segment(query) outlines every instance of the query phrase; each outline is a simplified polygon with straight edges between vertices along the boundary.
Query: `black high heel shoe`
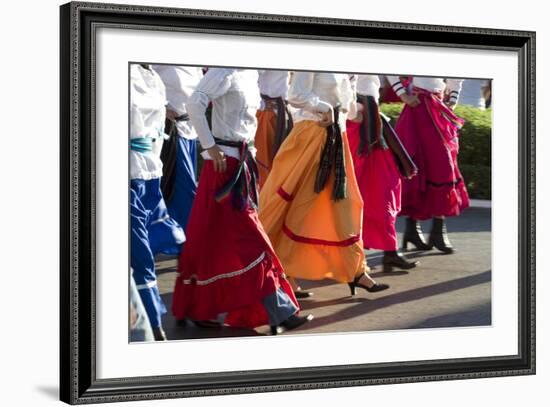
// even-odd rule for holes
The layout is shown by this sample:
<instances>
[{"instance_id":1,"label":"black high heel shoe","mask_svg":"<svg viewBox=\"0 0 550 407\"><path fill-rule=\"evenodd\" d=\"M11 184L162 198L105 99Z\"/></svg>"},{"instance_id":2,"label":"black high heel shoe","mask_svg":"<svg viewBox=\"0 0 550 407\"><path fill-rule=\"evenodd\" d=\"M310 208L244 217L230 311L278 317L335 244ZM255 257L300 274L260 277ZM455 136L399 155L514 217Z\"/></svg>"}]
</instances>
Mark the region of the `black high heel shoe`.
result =
<instances>
[{"instance_id":1,"label":"black high heel shoe","mask_svg":"<svg viewBox=\"0 0 550 407\"><path fill-rule=\"evenodd\" d=\"M406 228L403 237L402 249L407 250L409 242L413 244L417 250L431 250L432 246L426 243L420 225L416 220L407 217L406 222Z\"/></svg>"},{"instance_id":2,"label":"black high heel shoe","mask_svg":"<svg viewBox=\"0 0 550 407\"><path fill-rule=\"evenodd\" d=\"M294 291L294 294L297 299L305 299L310 298L314 296L314 293L310 291L296 290L298 291Z\"/></svg>"},{"instance_id":3,"label":"black high heel shoe","mask_svg":"<svg viewBox=\"0 0 550 407\"><path fill-rule=\"evenodd\" d=\"M154 328L152 329L155 342L156 341L167 341L167 338L165 332L162 327L157 327L159 328Z\"/></svg>"},{"instance_id":4,"label":"black high heel shoe","mask_svg":"<svg viewBox=\"0 0 550 407\"><path fill-rule=\"evenodd\" d=\"M389 288L389 285L385 284L374 283L374 285L370 287L367 286L360 283L359 282L359 281L362 276L362 274L361 274L355 278L353 282L349 282L348 284L352 296L356 295L356 288L358 287L366 290L367 291L372 293L382 291Z\"/></svg>"},{"instance_id":5,"label":"black high heel shoe","mask_svg":"<svg viewBox=\"0 0 550 407\"><path fill-rule=\"evenodd\" d=\"M455 250L450 241L448 237L445 223L444 219L438 218L434 218L432 222L432 228L429 239L429 243L445 254L451 254L455 252Z\"/></svg>"},{"instance_id":6,"label":"black high heel shoe","mask_svg":"<svg viewBox=\"0 0 550 407\"><path fill-rule=\"evenodd\" d=\"M393 271L393 267L395 267L406 270L414 268L418 265L419 261L408 261L403 255L403 254L398 251L385 251L383 261L383 273L390 273Z\"/></svg>"},{"instance_id":7,"label":"black high heel shoe","mask_svg":"<svg viewBox=\"0 0 550 407\"><path fill-rule=\"evenodd\" d=\"M289 330L295 329L301 326L310 321L314 318L312 314L308 314L307 316L298 316L294 314L287 319L276 326L271 326L271 335L277 335Z\"/></svg>"}]
</instances>

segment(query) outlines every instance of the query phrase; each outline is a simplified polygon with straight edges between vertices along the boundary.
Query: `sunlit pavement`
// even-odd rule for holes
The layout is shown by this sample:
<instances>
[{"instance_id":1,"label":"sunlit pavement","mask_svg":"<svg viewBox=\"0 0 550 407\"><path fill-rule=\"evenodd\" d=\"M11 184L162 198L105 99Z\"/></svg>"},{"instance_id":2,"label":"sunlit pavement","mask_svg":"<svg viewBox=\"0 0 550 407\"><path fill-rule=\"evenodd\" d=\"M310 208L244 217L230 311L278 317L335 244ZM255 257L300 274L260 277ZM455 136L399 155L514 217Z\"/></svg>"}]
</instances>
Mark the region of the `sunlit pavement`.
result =
<instances>
[{"instance_id":1,"label":"sunlit pavement","mask_svg":"<svg viewBox=\"0 0 550 407\"><path fill-rule=\"evenodd\" d=\"M369 251L367 257L372 277L378 282L389 284L390 288L382 292L372 294L358 288L357 296L351 297L347 285L328 281L313 282L301 281L302 288L313 292L314 296L300 302L303 312L314 314L315 319L294 332L302 334L311 333L344 332L378 330L480 326L491 325L491 210L487 208L469 208L460 217L447 219L447 223L450 239L457 250L455 254L445 255L434 249L426 252L412 251L405 252L408 258L420 260L418 267L407 272L396 270L391 274L383 273L381 268L382 252ZM255 330L246 330L227 327L217 328L200 328L189 322L184 325L178 325L169 312L165 317L163 324L169 339L207 338L261 335L268 335L268 327L261 327ZM159 258L157 262L161 295L170 311L172 292L176 275L177 259ZM421 223L427 238L430 228L430 221ZM402 232L404 225L403 220L399 219L397 229Z\"/></svg>"}]
</instances>

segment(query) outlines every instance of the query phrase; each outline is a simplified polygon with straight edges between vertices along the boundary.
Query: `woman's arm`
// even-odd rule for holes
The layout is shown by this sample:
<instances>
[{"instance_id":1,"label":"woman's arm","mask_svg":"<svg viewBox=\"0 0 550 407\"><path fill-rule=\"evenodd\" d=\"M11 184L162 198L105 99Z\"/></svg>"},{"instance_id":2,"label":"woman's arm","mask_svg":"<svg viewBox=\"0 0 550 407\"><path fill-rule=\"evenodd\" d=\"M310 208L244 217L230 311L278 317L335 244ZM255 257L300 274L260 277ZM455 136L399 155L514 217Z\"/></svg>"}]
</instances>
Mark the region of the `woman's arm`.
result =
<instances>
[{"instance_id":1,"label":"woman's arm","mask_svg":"<svg viewBox=\"0 0 550 407\"><path fill-rule=\"evenodd\" d=\"M191 95L186 106L187 108L190 120L197 133L199 141L204 149L208 149L215 145L215 141L208 124L205 113L211 100L213 100L225 94L228 90L231 84L230 77L232 71L225 69L211 68L201 80L194 91Z\"/></svg>"},{"instance_id":2,"label":"woman's arm","mask_svg":"<svg viewBox=\"0 0 550 407\"><path fill-rule=\"evenodd\" d=\"M231 71L226 69L216 68L211 68L201 80L192 94L186 106L191 122L197 133L200 144L208 153L214 162L214 167L217 172L225 172L226 168L226 163L224 154L216 144L208 124L205 113L210 101L215 99L225 94L229 89L231 85Z\"/></svg>"},{"instance_id":3,"label":"woman's arm","mask_svg":"<svg viewBox=\"0 0 550 407\"><path fill-rule=\"evenodd\" d=\"M313 83L315 74L310 72L295 72L289 89L288 102L293 106L316 114L329 112L332 111L332 106L328 103L321 100L313 91Z\"/></svg>"},{"instance_id":4,"label":"woman's arm","mask_svg":"<svg viewBox=\"0 0 550 407\"><path fill-rule=\"evenodd\" d=\"M463 81L462 79L447 79L446 81L447 89L449 93L449 98L447 103L450 107L454 107L458 102Z\"/></svg>"}]
</instances>

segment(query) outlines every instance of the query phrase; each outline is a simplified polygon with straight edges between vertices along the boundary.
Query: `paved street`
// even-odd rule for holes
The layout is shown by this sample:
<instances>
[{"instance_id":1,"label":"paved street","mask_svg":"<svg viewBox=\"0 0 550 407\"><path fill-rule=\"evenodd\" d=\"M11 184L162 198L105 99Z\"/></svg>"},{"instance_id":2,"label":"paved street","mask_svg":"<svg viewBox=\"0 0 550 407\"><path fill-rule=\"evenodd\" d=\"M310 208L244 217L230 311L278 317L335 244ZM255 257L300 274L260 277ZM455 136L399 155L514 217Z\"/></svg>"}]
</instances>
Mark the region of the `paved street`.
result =
<instances>
[{"instance_id":1,"label":"paved street","mask_svg":"<svg viewBox=\"0 0 550 407\"><path fill-rule=\"evenodd\" d=\"M369 251L366 258L372 270L371 275L376 281L389 284L391 289L371 294L362 290L354 297L350 297L348 286L330 281L311 282L301 281L302 288L314 291L314 297L301 301L303 312L313 313L316 319L299 329L299 333L314 333L337 332L490 325L491 319L491 210L486 208L469 208L461 217L448 219L447 224L451 240L458 251L452 255L444 255L436 250L425 252L408 251L406 256L419 260L421 264L409 272L397 271L389 275L381 272L382 252ZM178 326L169 312L164 321L164 326L169 339L179 339L262 335L268 334L268 327L261 327L255 330L248 330L225 327L221 328L197 328L190 321L184 326ZM176 275L176 259L158 258L159 286L166 305L170 309L173 286ZM424 222L423 229L427 235L430 228L430 222ZM404 223L400 218L397 228L399 232L403 230Z\"/></svg>"}]
</instances>

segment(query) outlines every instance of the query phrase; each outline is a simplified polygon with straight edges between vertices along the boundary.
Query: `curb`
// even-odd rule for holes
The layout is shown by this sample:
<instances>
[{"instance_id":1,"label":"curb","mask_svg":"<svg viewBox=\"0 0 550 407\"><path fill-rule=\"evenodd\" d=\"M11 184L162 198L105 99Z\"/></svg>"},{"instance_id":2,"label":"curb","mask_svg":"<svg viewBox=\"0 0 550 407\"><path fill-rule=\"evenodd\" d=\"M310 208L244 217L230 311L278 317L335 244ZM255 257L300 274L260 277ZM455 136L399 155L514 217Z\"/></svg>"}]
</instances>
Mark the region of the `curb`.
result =
<instances>
[{"instance_id":1,"label":"curb","mask_svg":"<svg viewBox=\"0 0 550 407\"><path fill-rule=\"evenodd\" d=\"M470 207L475 208L492 208L492 201L490 200L470 199Z\"/></svg>"}]
</instances>

